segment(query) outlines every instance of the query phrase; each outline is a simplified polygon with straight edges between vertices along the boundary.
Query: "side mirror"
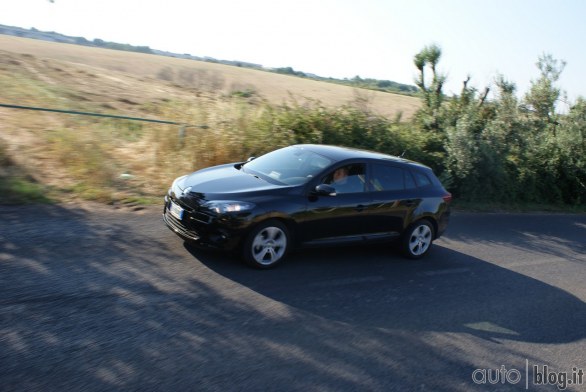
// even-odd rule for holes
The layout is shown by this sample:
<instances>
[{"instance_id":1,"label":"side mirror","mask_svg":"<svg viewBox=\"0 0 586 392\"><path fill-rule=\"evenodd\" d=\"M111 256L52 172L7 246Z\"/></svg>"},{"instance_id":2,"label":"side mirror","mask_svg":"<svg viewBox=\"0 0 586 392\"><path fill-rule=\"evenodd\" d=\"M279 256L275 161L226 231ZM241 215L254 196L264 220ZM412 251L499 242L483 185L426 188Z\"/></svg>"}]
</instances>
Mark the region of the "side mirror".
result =
<instances>
[{"instance_id":1,"label":"side mirror","mask_svg":"<svg viewBox=\"0 0 586 392\"><path fill-rule=\"evenodd\" d=\"M257 157L252 156L250 157L245 161L248 162L249 162L255 159Z\"/></svg>"},{"instance_id":2,"label":"side mirror","mask_svg":"<svg viewBox=\"0 0 586 392\"><path fill-rule=\"evenodd\" d=\"M326 196L336 196L336 189L330 185L326 184L320 184L315 187L315 192L317 195Z\"/></svg>"}]
</instances>

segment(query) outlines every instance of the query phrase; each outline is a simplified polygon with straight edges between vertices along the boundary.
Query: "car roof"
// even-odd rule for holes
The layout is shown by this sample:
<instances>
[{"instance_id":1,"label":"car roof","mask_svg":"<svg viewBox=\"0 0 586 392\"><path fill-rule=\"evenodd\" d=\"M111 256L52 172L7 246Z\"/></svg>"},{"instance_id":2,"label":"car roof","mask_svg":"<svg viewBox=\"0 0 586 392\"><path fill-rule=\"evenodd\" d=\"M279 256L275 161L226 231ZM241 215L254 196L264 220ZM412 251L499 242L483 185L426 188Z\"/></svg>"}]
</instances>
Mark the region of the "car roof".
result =
<instances>
[{"instance_id":1,"label":"car roof","mask_svg":"<svg viewBox=\"0 0 586 392\"><path fill-rule=\"evenodd\" d=\"M428 167L420 163L412 161L399 157L372 151L347 147L327 145L307 144L301 144L292 146L306 149L324 156L335 161L344 161L342 160L361 158L368 159L383 160L413 165L429 169Z\"/></svg>"}]
</instances>

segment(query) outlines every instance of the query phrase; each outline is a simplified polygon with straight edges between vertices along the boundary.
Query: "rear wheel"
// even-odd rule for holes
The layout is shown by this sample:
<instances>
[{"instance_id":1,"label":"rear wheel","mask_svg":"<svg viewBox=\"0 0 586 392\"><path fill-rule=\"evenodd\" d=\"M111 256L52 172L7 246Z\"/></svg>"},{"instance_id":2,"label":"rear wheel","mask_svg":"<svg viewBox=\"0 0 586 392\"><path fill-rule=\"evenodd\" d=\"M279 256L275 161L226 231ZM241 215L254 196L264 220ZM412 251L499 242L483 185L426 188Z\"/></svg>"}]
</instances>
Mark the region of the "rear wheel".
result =
<instances>
[{"instance_id":1,"label":"rear wheel","mask_svg":"<svg viewBox=\"0 0 586 392\"><path fill-rule=\"evenodd\" d=\"M426 220L420 220L409 226L403 237L401 246L403 254L407 257L413 259L418 259L427 254L431 247L434 236L434 229L431 223Z\"/></svg>"},{"instance_id":2,"label":"rear wheel","mask_svg":"<svg viewBox=\"0 0 586 392\"><path fill-rule=\"evenodd\" d=\"M246 263L254 267L264 269L273 267L285 257L289 246L289 234L286 226L282 223L275 220L271 220L262 223L250 232L243 246L243 258Z\"/></svg>"}]
</instances>

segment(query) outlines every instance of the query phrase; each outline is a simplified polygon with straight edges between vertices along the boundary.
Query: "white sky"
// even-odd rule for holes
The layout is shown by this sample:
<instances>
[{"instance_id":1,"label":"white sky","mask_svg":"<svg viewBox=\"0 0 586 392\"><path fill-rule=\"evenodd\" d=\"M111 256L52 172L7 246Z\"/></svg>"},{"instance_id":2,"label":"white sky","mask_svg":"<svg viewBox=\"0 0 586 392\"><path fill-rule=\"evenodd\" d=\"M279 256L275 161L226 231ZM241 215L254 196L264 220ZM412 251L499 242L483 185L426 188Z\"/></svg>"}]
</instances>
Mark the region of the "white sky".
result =
<instances>
[{"instance_id":1,"label":"white sky","mask_svg":"<svg viewBox=\"0 0 586 392\"><path fill-rule=\"evenodd\" d=\"M157 49L227 60L238 60L261 64L266 67L291 67L300 71L339 78L361 76L412 84L416 73L412 57L426 45L436 43L444 50L439 69L448 74L447 93L459 93L462 82L469 73L472 77L471 84L480 89L492 83L497 72L516 83L521 94L527 91L530 80L539 77L535 64L540 54L547 53L568 62L559 83L572 102L579 96L586 97L586 81L582 71L586 69L586 1L576 0L289 0L56 0L0 0L0 24L57 32L74 36L147 46Z\"/></svg>"}]
</instances>

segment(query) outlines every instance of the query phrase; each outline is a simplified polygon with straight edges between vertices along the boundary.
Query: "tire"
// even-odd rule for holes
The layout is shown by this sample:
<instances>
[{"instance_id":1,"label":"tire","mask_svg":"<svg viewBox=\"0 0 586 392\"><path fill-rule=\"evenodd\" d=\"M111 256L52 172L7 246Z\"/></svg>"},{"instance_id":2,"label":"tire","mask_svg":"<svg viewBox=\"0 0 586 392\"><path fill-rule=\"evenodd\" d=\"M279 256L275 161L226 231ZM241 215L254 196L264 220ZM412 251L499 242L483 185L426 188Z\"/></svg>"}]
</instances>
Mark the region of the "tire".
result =
<instances>
[{"instance_id":1,"label":"tire","mask_svg":"<svg viewBox=\"0 0 586 392\"><path fill-rule=\"evenodd\" d=\"M270 220L260 224L250 232L243 246L243 258L246 263L256 268L265 269L273 267L283 260L288 250L290 242L290 237L287 227L281 222L274 220Z\"/></svg>"},{"instance_id":2,"label":"tire","mask_svg":"<svg viewBox=\"0 0 586 392\"><path fill-rule=\"evenodd\" d=\"M414 259L419 259L426 255L430 250L433 240L435 237L434 229L431 223L427 220L419 220L408 227L401 241L401 248L402 252L407 258Z\"/></svg>"}]
</instances>

